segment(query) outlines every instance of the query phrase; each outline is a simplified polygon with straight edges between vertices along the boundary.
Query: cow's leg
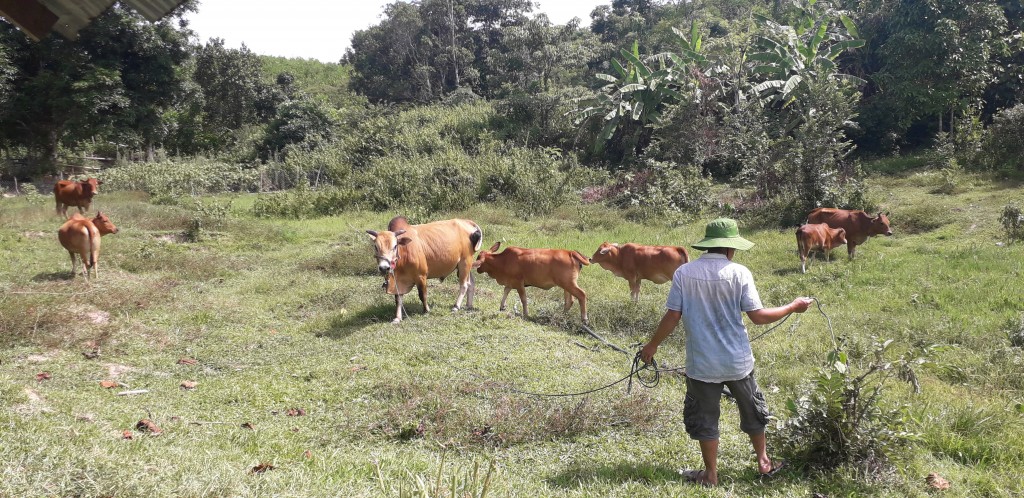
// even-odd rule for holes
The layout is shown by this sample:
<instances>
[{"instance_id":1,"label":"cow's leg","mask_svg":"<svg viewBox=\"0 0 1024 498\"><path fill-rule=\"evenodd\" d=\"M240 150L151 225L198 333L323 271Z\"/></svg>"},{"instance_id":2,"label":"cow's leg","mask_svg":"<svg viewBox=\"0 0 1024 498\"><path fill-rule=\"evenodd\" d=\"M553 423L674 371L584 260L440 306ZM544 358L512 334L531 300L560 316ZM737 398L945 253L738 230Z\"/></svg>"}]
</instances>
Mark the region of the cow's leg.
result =
<instances>
[{"instance_id":1,"label":"cow's leg","mask_svg":"<svg viewBox=\"0 0 1024 498\"><path fill-rule=\"evenodd\" d=\"M631 296L633 302L639 302L639 296L641 285L641 281L638 277L637 279L629 281Z\"/></svg>"},{"instance_id":2,"label":"cow's leg","mask_svg":"<svg viewBox=\"0 0 1024 498\"><path fill-rule=\"evenodd\" d=\"M528 317L527 304L527 299L525 286L521 286L516 289L519 295L523 307L523 311L522 315L524 319Z\"/></svg>"},{"instance_id":3,"label":"cow's leg","mask_svg":"<svg viewBox=\"0 0 1024 498\"><path fill-rule=\"evenodd\" d=\"M396 324L400 323L402 319L403 301L403 297L400 293L395 295L396 311L396 316L391 323Z\"/></svg>"},{"instance_id":4,"label":"cow's leg","mask_svg":"<svg viewBox=\"0 0 1024 498\"><path fill-rule=\"evenodd\" d=\"M419 297L423 305L424 313L429 313L430 309L427 300L427 277L422 275L417 281L416 285L418 292Z\"/></svg>"},{"instance_id":5,"label":"cow's leg","mask_svg":"<svg viewBox=\"0 0 1024 498\"><path fill-rule=\"evenodd\" d=\"M505 287L504 292L502 299L500 303L499 311L504 311L506 308L506 301L508 296L512 289L511 287Z\"/></svg>"},{"instance_id":6,"label":"cow's leg","mask_svg":"<svg viewBox=\"0 0 1024 498\"><path fill-rule=\"evenodd\" d=\"M802 251L800 253L801 269L801 273L806 273L806 263L807 257L808 255Z\"/></svg>"},{"instance_id":7,"label":"cow's leg","mask_svg":"<svg viewBox=\"0 0 1024 498\"><path fill-rule=\"evenodd\" d=\"M564 304L563 311L566 312L570 309L573 303L573 299L572 295L568 290L564 290Z\"/></svg>"},{"instance_id":8,"label":"cow's leg","mask_svg":"<svg viewBox=\"0 0 1024 498\"><path fill-rule=\"evenodd\" d=\"M456 302L451 311L458 311L461 307L464 297L466 297L470 290L471 282L471 274L467 265L460 261L458 268L458 273L459 291ZM472 298L470 297L467 306L471 308L471 302Z\"/></svg>"},{"instance_id":9,"label":"cow's leg","mask_svg":"<svg viewBox=\"0 0 1024 498\"><path fill-rule=\"evenodd\" d=\"M586 301L587 297L585 292L579 286L574 283L574 286L568 290L574 296L579 300L581 309L581 318L584 324L588 323L588 318L587 314Z\"/></svg>"},{"instance_id":10,"label":"cow's leg","mask_svg":"<svg viewBox=\"0 0 1024 498\"><path fill-rule=\"evenodd\" d=\"M56 207L55 209L57 214L59 215L61 214L61 210L62 204L59 200L56 201Z\"/></svg>"},{"instance_id":11,"label":"cow's leg","mask_svg":"<svg viewBox=\"0 0 1024 498\"><path fill-rule=\"evenodd\" d=\"M848 259L852 260L855 256L856 243L852 243L854 242L848 240Z\"/></svg>"},{"instance_id":12,"label":"cow's leg","mask_svg":"<svg viewBox=\"0 0 1024 498\"><path fill-rule=\"evenodd\" d=\"M469 281L467 296L467 309L473 309L473 300L475 293L475 278L471 271L472 270L467 270L469 273L468 283Z\"/></svg>"},{"instance_id":13,"label":"cow's leg","mask_svg":"<svg viewBox=\"0 0 1024 498\"><path fill-rule=\"evenodd\" d=\"M77 276L76 271L76 256L74 252L70 251L68 251L70 256L71 262L71 270L72 278L75 278Z\"/></svg>"}]
</instances>

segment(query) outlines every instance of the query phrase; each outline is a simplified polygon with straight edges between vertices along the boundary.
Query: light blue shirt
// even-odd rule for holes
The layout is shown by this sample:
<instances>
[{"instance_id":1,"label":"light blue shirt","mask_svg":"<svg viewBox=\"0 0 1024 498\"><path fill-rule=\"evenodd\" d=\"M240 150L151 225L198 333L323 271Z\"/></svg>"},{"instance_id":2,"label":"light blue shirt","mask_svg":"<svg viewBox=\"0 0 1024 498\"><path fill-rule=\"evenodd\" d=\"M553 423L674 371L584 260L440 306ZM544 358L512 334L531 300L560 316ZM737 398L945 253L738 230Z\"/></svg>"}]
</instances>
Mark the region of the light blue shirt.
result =
<instances>
[{"instance_id":1,"label":"light blue shirt","mask_svg":"<svg viewBox=\"0 0 1024 498\"><path fill-rule=\"evenodd\" d=\"M675 272L666 304L666 309L681 312L683 325L686 333L686 371L688 377L701 381L715 383L743 379L753 371L754 360L742 313L763 308L751 272L743 265L729 261L724 254L706 253L695 260L680 266Z\"/></svg>"}]
</instances>

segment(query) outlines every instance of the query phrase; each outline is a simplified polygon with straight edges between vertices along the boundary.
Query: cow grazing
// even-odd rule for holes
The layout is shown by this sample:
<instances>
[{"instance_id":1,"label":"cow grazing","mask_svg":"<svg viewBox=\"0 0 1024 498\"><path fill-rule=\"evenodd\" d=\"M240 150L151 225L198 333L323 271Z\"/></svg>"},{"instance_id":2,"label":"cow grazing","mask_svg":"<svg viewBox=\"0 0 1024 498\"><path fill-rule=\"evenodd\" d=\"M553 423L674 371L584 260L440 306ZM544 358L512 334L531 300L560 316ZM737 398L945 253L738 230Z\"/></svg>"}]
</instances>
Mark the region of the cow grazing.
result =
<instances>
[{"instance_id":1,"label":"cow grazing","mask_svg":"<svg viewBox=\"0 0 1024 498\"><path fill-rule=\"evenodd\" d=\"M56 209L57 213L66 218L67 216L67 208L71 206L77 206L79 213L84 214L90 207L93 197L98 191L98 186L103 182L95 178L90 178L82 181L61 180L56 183L53 189L56 203Z\"/></svg>"},{"instance_id":2,"label":"cow grazing","mask_svg":"<svg viewBox=\"0 0 1024 498\"><path fill-rule=\"evenodd\" d=\"M660 285L671 280L676 269L683 264L689 261L689 255L685 247L671 246L651 246L629 243L622 245L604 242L599 247L590 259L590 263L596 263L617 276L626 279L629 284L632 300L638 302L642 279L650 281Z\"/></svg>"},{"instance_id":3,"label":"cow grazing","mask_svg":"<svg viewBox=\"0 0 1024 498\"><path fill-rule=\"evenodd\" d=\"M854 259L856 246L862 244L871 236L882 235L888 236L892 235L888 218L888 213L881 213L873 217L861 210L848 210L829 208L817 208L810 213L807 218L807 224L817 224L824 223L833 228L843 228L845 232L845 237L847 241L849 259Z\"/></svg>"},{"instance_id":4,"label":"cow grazing","mask_svg":"<svg viewBox=\"0 0 1024 498\"><path fill-rule=\"evenodd\" d=\"M83 266L83 274L88 281L90 270L94 272L94 278L98 278L98 263L100 248L101 236L119 232L118 228L112 223L108 217L101 212L97 212L96 216L91 219L82 216L76 213L61 226L58 231L58 239L61 244L69 253L72 264L72 277L76 274L75 270L76 262L76 254L80 256Z\"/></svg>"},{"instance_id":5,"label":"cow grazing","mask_svg":"<svg viewBox=\"0 0 1024 498\"><path fill-rule=\"evenodd\" d=\"M496 242L488 251L482 251L472 266L479 272L486 274L506 288L499 309L504 311L507 297L513 288L518 292L523 308L523 317L528 317L526 287L537 287L545 290L557 286L564 290L564 310L568 311L572 305L574 296L580 301L582 322L588 323L586 304L586 294L576 283L582 266L590 264L587 258L578 252L560 249L527 249L515 247L507 247L502 253L496 253L500 246L500 242Z\"/></svg>"},{"instance_id":6,"label":"cow grazing","mask_svg":"<svg viewBox=\"0 0 1024 498\"><path fill-rule=\"evenodd\" d=\"M797 244L801 262L801 269L802 273L806 273L806 261L809 253L813 251L820 251L824 253L826 260L828 260L830 255L831 250L847 243L845 228L832 228L822 222L821 224L805 224L798 228L796 233Z\"/></svg>"},{"instance_id":7,"label":"cow grazing","mask_svg":"<svg viewBox=\"0 0 1024 498\"><path fill-rule=\"evenodd\" d=\"M430 312L427 297L427 278L443 279L457 270L459 285L459 292L453 311L461 307L463 299L467 298L467 307L472 308L474 290L471 268L474 253L481 248L483 232L475 222L464 219L453 219L411 226L404 217L395 217L389 222L388 230L379 232L371 230L366 231L373 240L375 255L380 273L385 276L385 287L388 293L395 295L396 316L392 323L400 323L403 316L403 296L415 286L426 313Z\"/></svg>"}]
</instances>

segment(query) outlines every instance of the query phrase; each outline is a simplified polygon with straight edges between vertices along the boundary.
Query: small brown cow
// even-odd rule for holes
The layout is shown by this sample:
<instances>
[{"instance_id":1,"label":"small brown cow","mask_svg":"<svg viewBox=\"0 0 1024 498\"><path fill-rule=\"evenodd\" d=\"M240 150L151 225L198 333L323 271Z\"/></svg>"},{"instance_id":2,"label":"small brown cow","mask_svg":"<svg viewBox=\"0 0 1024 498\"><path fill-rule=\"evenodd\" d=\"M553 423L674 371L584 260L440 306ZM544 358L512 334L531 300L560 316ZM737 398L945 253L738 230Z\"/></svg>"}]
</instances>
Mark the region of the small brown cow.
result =
<instances>
[{"instance_id":1,"label":"small brown cow","mask_svg":"<svg viewBox=\"0 0 1024 498\"><path fill-rule=\"evenodd\" d=\"M564 289L564 310L568 311L572 305L574 296L580 301L581 317L584 324L588 323L586 304L586 294L576 283L582 266L591 264L585 256L576 251L557 249L527 249L516 247L507 247L502 253L496 253L500 246L500 242L496 242L488 251L482 251L472 266L480 273L487 274L506 288L498 310L505 310L507 296L513 288L518 292L523 308L523 317L528 317L526 287L532 286L547 290L555 286Z\"/></svg>"},{"instance_id":2,"label":"small brown cow","mask_svg":"<svg viewBox=\"0 0 1024 498\"><path fill-rule=\"evenodd\" d=\"M392 323L400 323L403 316L403 296L416 286L425 313L430 313L427 298L427 278L443 279L457 270L459 284L459 292L453 311L461 307L463 299L467 297L467 307L472 308L474 289L471 268L474 253L481 248L482 240L482 230L474 221L463 219L453 219L411 226L405 217L395 217L389 223L387 231L366 231L373 240L375 255L380 273L385 276L385 288L388 293L395 295L396 316Z\"/></svg>"},{"instance_id":3,"label":"small brown cow","mask_svg":"<svg viewBox=\"0 0 1024 498\"><path fill-rule=\"evenodd\" d=\"M806 273L806 261L809 253L813 251L820 251L824 253L826 260L828 260L830 255L831 250L847 243L845 228L832 228L822 222L821 224L805 224L798 228L796 232L796 237L801 263L801 269L802 273Z\"/></svg>"},{"instance_id":4,"label":"small brown cow","mask_svg":"<svg viewBox=\"0 0 1024 498\"><path fill-rule=\"evenodd\" d=\"M75 277L76 254L80 256L83 266L83 274L88 281L91 268L94 274L94 278L98 278L98 263L100 248L101 236L120 231L103 212L98 212L94 219L89 219L76 213L61 226L58 231L58 239L61 244L69 253L72 264L72 277Z\"/></svg>"},{"instance_id":5,"label":"small brown cow","mask_svg":"<svg viewBox=\"0 0 1024 498\"><path fill-rule=\"evenodd\" d=\"M77 206L79 213L84 214L89 208L95 194L98 193L98 187L103 182L95 178L89 178L82 181L60 180L54 186L54 192L57 213L66 218L67 216L67 208L71 206Z\"/></svg>"},{"instance_id":6,"label":"small brown cow","mask_svg":"<svg viewBox=\"0 0 1024 498\"><path fill-rule=\"evenodd\" d=\"M641 285L641 280L648 280L658 284L662 284L671 280L676 269L683 264L689 261L689 255L685 247L671 246L651 246L629 243L622 245L604 242L599 247L590 259L591 263L596 263L617 276L626 279L629 284L632 300L638 302Z\"/></svg>"},{"instance_id":7,"label":"small brown cow","mask_svg":"<svg viewBox=\"0 0 1024 498\"><path fill-rule=\"evenodd\" d=\"M853 259L855 255L855 250L858 245L865 243L868 237L879 235L891 236L892 234L888 218L888 213L880 213L873 217L861 210L847 210L831 208L818 208L810 212L807 218L807 224L817 224L824 223L833 228L844 228L846 238L849 258Z\"/></svg>"}]
</instances>

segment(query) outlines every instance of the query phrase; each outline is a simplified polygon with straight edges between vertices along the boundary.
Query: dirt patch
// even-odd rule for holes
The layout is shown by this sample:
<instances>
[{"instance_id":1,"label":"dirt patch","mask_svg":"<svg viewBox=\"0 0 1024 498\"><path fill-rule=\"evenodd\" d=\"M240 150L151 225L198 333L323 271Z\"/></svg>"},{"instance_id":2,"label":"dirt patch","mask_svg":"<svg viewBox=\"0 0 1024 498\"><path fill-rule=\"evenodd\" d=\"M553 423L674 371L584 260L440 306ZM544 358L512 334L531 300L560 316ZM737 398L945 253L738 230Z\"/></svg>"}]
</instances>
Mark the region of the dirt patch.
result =
<instances>
[{"instance_id":1,"label":"dirt patch","mask_svg":"<svg viewBox=\"0 0 1024 498\"><path fill-rule=\"evenodd\" d=\"M47 232L37 231L27 231L23 233L24 237L31 239L45 238L52 237L53 234Z\"/></svg>"},{"instance_id":2,"label":"dirt patch","mask_svg":"<svg viewBox=\"0 0 1024 498\"><path fill-rule=\"evenodd\" d=\"M85 315L93 324L103 325L109 323L110 315L109 313L101 310L87 312Z\"/></svg>"},{"instance_id":3,"label":"dirt patch","mask_svg":"<svg viewBox=\"0 0 1024 498\"><path fill-rule=\"evenodd\" d=\"M42 395L30 388L25 388L24 391L25 395L29 400L25 403L13 406L12 409L15 413L22 415L33 415L46 412L51 412L52 410L48 405Z\"/></svg>"},{"instance_id":4,"label":"dirt patch","mask_svg":"<svg viewBox=\"0 0 1024 498\"><path fill-rule=\"evenodd\" d=\"M108 377L112 378L116 378L123 374L137 370L135 368L126 365L112 364L105 364L103 365L108 371Z\"/></svg>"}]
</instances>

